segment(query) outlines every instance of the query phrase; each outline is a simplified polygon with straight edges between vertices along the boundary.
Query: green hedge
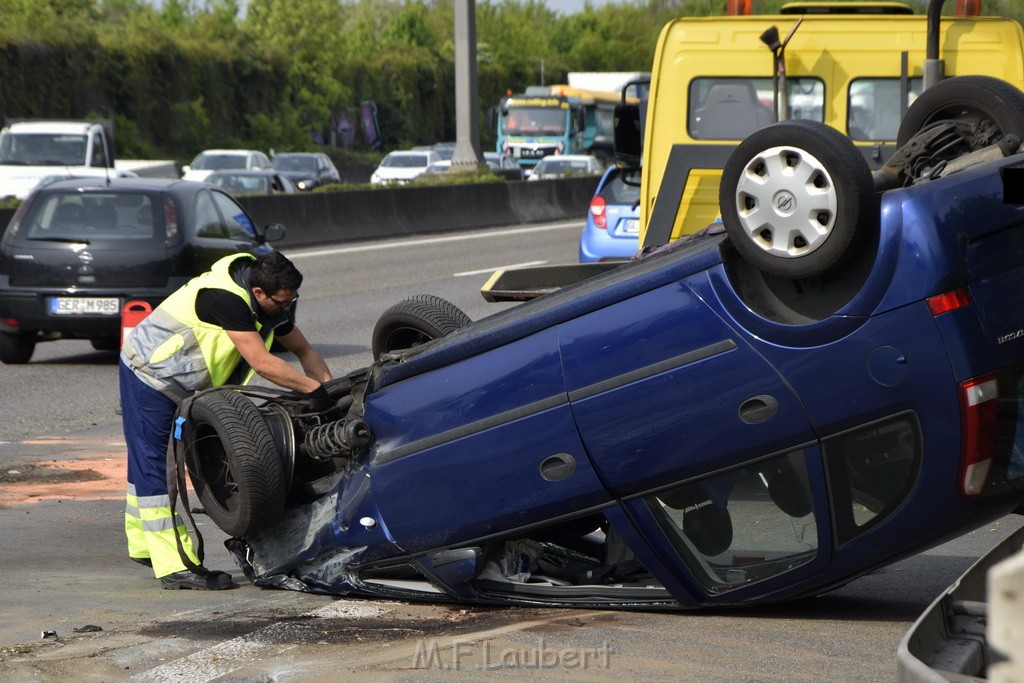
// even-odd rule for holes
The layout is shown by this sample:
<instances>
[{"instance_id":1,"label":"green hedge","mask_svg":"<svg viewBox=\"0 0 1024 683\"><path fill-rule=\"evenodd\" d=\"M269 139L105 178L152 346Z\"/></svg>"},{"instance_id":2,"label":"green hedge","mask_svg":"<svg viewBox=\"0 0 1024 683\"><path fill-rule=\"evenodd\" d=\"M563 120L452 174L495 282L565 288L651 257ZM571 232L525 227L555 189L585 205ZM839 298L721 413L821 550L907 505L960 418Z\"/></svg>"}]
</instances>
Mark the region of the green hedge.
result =
<instances>
[{"instance_id":1,"label":"green hedge","mask_svg":"<svg viewBox=\"0 0 1024 683\"><path fill-rule=\"evenodd\" d=\"M109 118L115 121L119 157L172 158L186 164L200 149L224 146L287 149L309 147L316 132L326 136L326 123L310 124L289 78L289 63L272 51L239 53L218 45L194 43L159 34L133 36L131 40L108 45L87 34L59 42L25 37L0 37L0 109L7 118ZM352 95L351 109L368 100L376 103L384 149L455 139L454 66L450 60L420 49L372 58L350 57L338 70L337 77L344 80ZM521 68L486 64L479 66L480 131L483 145L490 150L495 138L487 123L487 109L495 105L509 84L530 83L533 75Z\"/></svg>"}]
</instances>

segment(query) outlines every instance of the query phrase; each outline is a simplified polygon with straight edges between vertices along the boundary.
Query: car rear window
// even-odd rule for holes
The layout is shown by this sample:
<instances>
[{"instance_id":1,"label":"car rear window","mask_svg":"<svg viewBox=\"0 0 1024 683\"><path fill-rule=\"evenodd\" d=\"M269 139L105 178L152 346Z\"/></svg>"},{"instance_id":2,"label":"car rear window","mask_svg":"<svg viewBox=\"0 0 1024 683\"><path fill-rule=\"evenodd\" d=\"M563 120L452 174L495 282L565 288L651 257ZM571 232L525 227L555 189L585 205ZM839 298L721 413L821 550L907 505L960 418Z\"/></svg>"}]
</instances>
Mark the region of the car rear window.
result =
<instances>
[{"instance_id":1,"label":"car rear window","mask_svg":"<svg viewBox=\"0 0 1024 683\"><path fill-rule=\"evenodd\" d=\"M288 156L278 155L273 159L272 166L273 168L284 171L302 171L315 172L317 169L317 160L313 157Z\"/></svg>"},{"instance_id":2,"label":"car rear window","mask_svg":"<svg viewBox=\"0 0 1024 683\"><path fill-rule=\"evenodd\" d=\"M32 204L22 222L18 234L22 240L82 241L91 243L104 240L125 241L135 247L164 242L166 238L159 192L127 192L123 191L81 192L42 192Z\"/></svg>"},{"instance_id":3,"label":"car rear window","mask_svg":"<svg viewBox=\"0 0 1024 683\"><path fill-rule=\"evenodd\" d=\"M640 196L640 190L639 185L629 185L624 182L620 174L617 173L612 175L602 188L599 194L604 198L607 204L624 205L634 206L639 200Z\"/></svg>"},{"instance_id":4,"label":"car rear window","mask_svg":"<svg viewBox=\"0 0 1024 683\"><path fill-rule=\"evenodd\" d=\"M395 168L409 168L426 167L430 158L426 155L408 154L410 155L390 155L383 160L380 166Z\"/></svg>"}]
</instances>

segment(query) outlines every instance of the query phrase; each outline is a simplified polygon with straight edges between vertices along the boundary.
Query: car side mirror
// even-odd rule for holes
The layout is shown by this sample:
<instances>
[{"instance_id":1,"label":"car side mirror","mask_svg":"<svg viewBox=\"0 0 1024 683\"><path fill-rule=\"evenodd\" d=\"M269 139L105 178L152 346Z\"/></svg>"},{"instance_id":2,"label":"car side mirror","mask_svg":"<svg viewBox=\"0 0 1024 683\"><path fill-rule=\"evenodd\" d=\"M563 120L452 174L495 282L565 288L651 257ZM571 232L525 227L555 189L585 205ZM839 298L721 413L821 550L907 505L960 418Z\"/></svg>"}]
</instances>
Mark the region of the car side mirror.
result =
<instances>
[{"instance_id":1,"label":"car side mirror","mask_svg":"<svg viewBox=\"0 0 1024 683\"><path fill-rule=\"evenodd\" d=\"M284 238L286 234L286 228L284 225L277 223L271 223L273 224L268 224L263 227L263 237L265 242L271 242L278 241Z\"/></svg>"},{"instance_id":2,"label":"car side mirror","mask_svg":"<svg viewBox=\"0 0 1024 683\"><path fill-rule=\"evenodd\" d=\"M635 104L620 104L615 106L614 121L614 159L617 166L622 169L634 170L641 168L642 152L642 146L640 112L640 107Z\"/></svg>"}]
</instances>

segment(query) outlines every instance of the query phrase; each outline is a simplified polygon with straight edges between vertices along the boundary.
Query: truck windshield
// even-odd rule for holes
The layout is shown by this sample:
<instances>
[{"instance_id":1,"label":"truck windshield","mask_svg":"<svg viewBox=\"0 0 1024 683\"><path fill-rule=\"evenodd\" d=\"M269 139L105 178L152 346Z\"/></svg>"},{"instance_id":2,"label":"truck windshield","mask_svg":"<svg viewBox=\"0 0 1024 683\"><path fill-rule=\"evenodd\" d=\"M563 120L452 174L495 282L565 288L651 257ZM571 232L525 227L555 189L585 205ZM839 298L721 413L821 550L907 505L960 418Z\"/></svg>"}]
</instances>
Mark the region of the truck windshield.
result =
<instances>
[{"instance_id":1,"label":"truck windshield","mask_svg":"<svg viewBox=\"0 0 1024 683\"><path fill-rule=\"evenodd\" d=\"M559 107L509 107L507 116L502 116L502 135L554 135L559 136L565 133L567 117L567 109Z\"/></svg>"},{"instance_id":2,"label":"truck windshield","mask_svg":"<svg viewBox=\"0 0 1024 683\"><path fill-rule=\"evenodd\" d=\"M78 166L86 165L86 155L87 139L85 135L73 134L50 134L4 133L0 138L0 165L59 166L69 165Z\"/></svg>"}]
</instances>

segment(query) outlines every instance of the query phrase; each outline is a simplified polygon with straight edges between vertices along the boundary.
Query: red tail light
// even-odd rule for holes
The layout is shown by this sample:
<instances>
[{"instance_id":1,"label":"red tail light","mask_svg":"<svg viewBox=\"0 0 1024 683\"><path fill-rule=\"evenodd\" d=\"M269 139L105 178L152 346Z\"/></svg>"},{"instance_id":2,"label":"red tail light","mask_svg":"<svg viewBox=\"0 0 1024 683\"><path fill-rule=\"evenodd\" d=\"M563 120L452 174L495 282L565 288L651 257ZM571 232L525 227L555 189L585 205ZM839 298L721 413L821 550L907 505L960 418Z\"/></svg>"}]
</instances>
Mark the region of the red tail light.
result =
<instances>
[{"instance_id":1,"label":"red tail light","mask_svg":"<svg viewBox=\"0 0 1024 683\"><path fill-rule=\"evenodd\" d=\"M176 205L170 196L165 196L163 204L165 226L166 228L167 243L170 244L176 241L178 234L178 221Z\"/></svg>"},{"instance_id":2,"label":"red tail light","mask_svg":"<svg viewBox=\"0 0 1024 683\"><path fill-rule=\"evenodd\" d=\"M961 495L974 496L983 492L994 452L997 421L998 389L997 377L993 374L967 380L960 385L962 438L960 470L958 479Z\"/></svg>"},{"instance_id":3,"label":"red tail light","mask_svg":"<svg viewBox=\"0 0 1024 683\"><path fill-rule=\"evenodd\" d=\"M593 221L596 227L602 229L606 229L607 227L606 202L602 196L596 196L591 201L589 210L593 217Z\"/></svg>"}]
</instances>

